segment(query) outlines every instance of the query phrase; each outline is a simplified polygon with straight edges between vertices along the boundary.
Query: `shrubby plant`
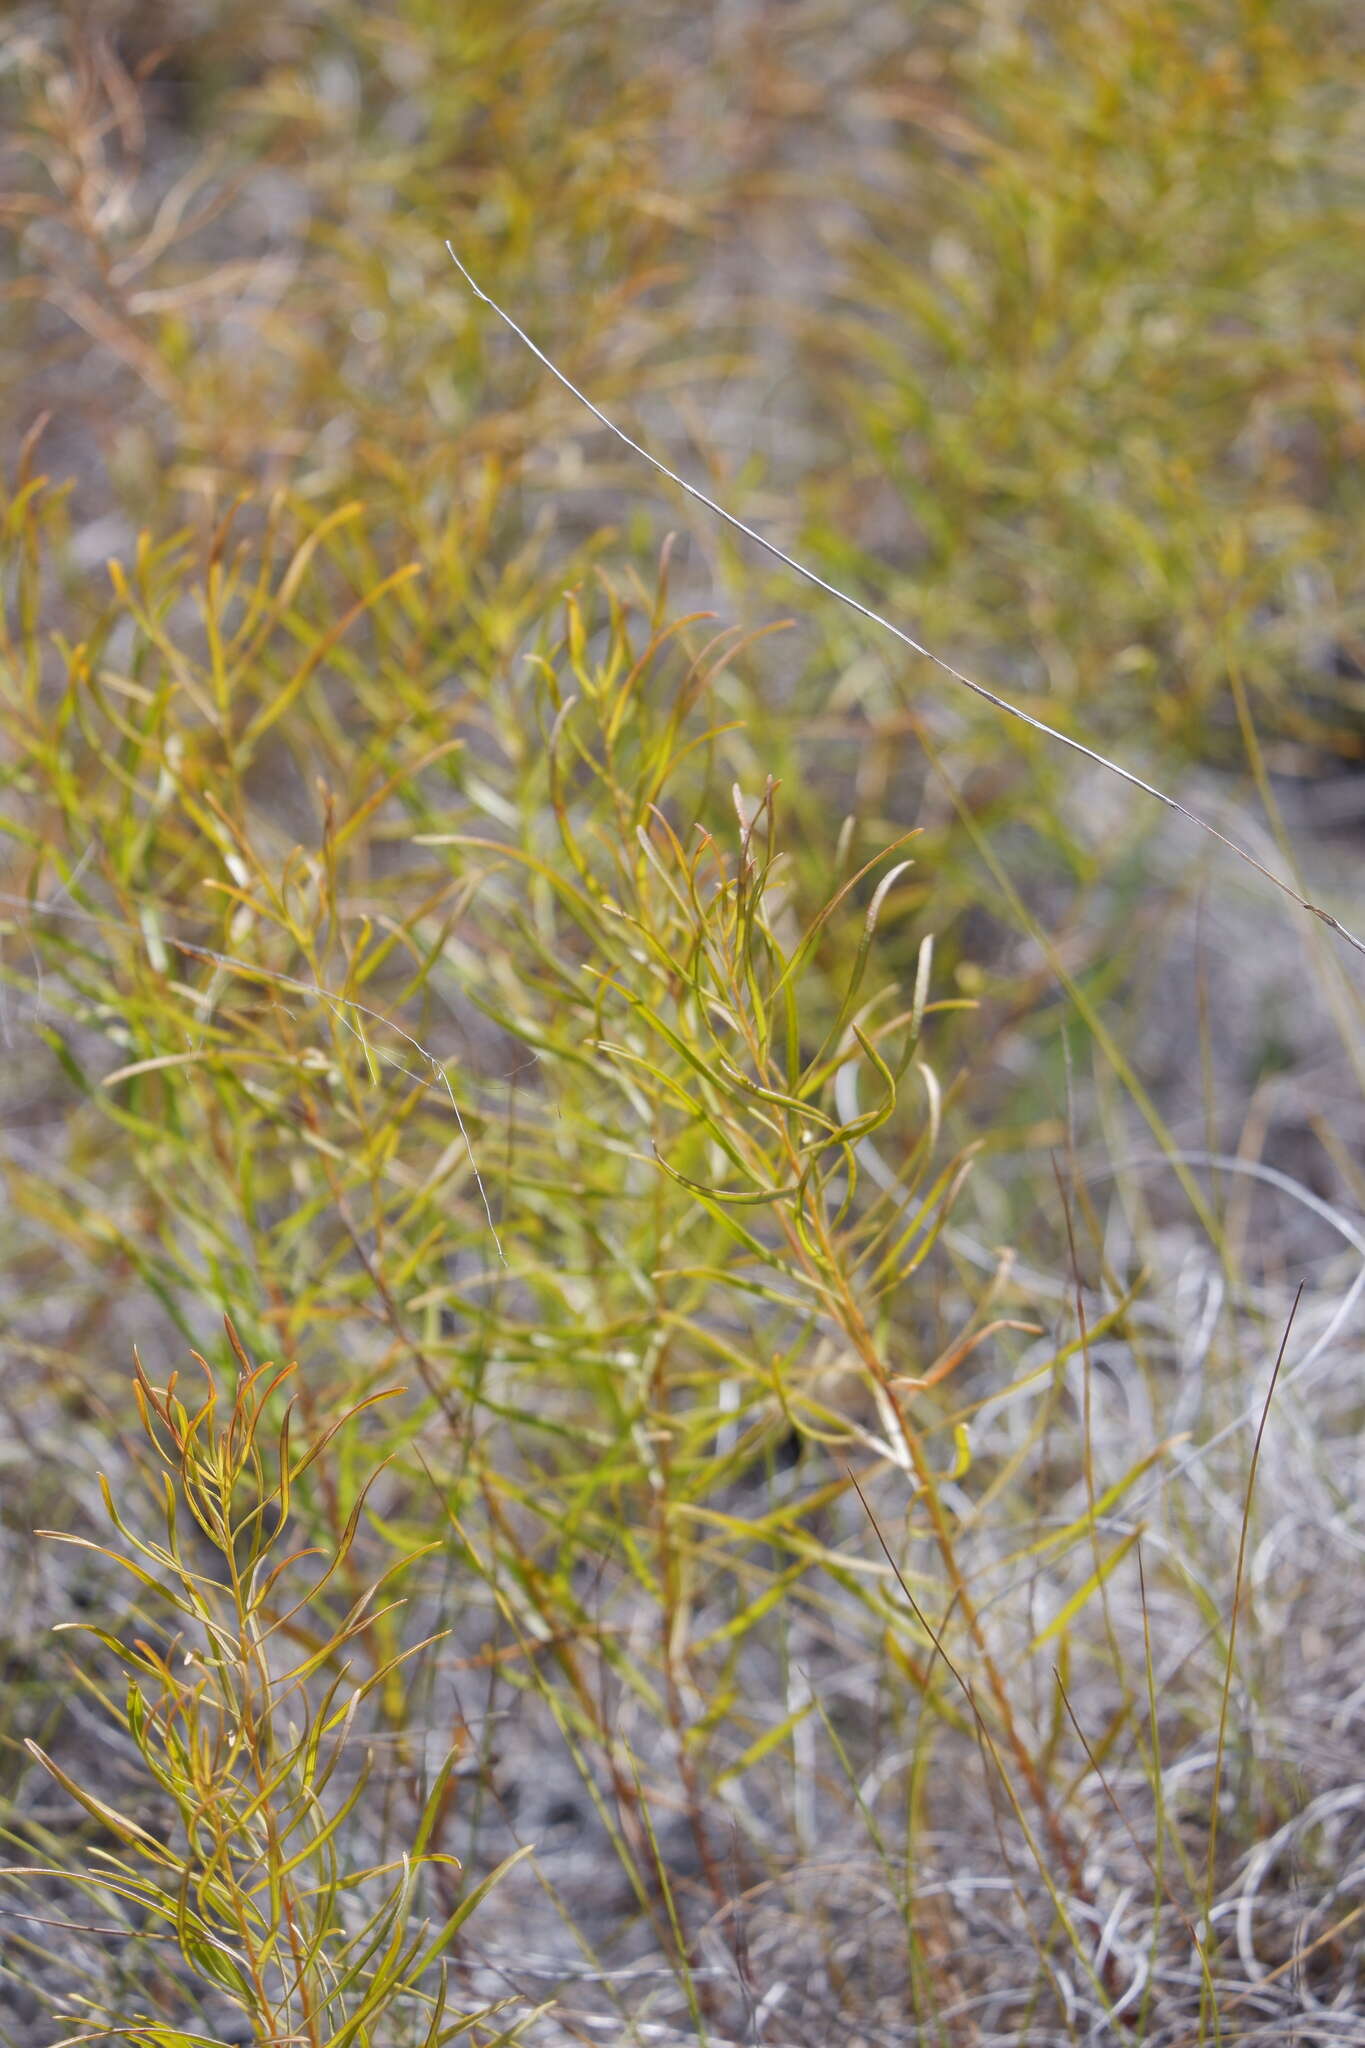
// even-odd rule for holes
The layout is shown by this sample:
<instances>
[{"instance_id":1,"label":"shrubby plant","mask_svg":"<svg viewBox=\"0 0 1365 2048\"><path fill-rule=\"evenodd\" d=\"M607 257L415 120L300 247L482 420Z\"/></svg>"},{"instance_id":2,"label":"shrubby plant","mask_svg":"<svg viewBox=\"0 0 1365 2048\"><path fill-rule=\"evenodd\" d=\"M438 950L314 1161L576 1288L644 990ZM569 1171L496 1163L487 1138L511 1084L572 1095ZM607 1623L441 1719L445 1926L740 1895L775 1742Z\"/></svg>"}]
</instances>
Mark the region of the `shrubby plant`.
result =
<instances>
[{"instance_id":1,"label":"shrubby plant","mask_svg":"<svg viewBox=\"0 0 1365 2048\"><path fill-rule=\"evenodd\" d=\"M402 1603L383 1599L392 1581L416 1559L401 1557L336 1620L323 1612L322 1594L347 1568L368 1488L363 1487L334 1551L289 1547L292 1491L343 1428L386 1397L376 1393L305 1447L290 1443L294 1404L276 1400L290 1369L251 1365L228 1323L238 1382L224 1391L202 1357L203 1388L183 1397L174 1374L164 1391L152 1386L138 1361L134 1394L151 1454L150 1490L164 1518L164 1538L139 1534L106 1480L101 1483L119 1544L97 1550L136 1580L142 1634L120 1639L93 1621L66 1625L95 1637L125 1681L119 1692L73 1660L72 1672L134 1744L147 1778L175 1818L162 1834L116 1809L93 1783L79 1784L33 1741L29 1751L117 1847L94 1846L80 1887L153 1941L173 1939L194 1978L218 1992L256 2039L295 2038L336 2048L373 2039L507 2039L488 2013L451 2012L443 1958L461 1924L496 1879L496 1872L431 1923L417 1918L433 1872L445 1874L459 1892L459 1862L432 1845L445 1815L454 1751L436 1772L401 1856L359 1869L345 1848L370 1779L369 1759L354 1757L357 1715L368 1695L390 1683L412 1649L351 1681L353 1646ZM111 2031L160 2048L197 2038L137 2010L111 2016ZM71 2016L97 2034L100 2010ZM57 1538L87 1548L89 1538Z\"/></svg>"},{"instance_id":2,"label":"shrubby plant","mask_svg":"<svg viewBox=\"0 0 1365 2048\"><path fill-rule=\"evenodd\" d=\"M0 2040L349 2042L1286 2040L1343 2026L1358 1992L1352 1471L1362 1418L1347 1345L1360 1294L1351 964L1287 908L965 700L943 707L836 613L802 612L699 521L665 546L616 458L525 359L505 354L441 252L446 233L592 395L763 525L1053 723L1097 739L1179 793L1241 750L1302 893L1351 909L1318 841L1289 833L1293 783L1352 759L1349 276L1314 257L1345 216L1337 162L1353 124L1329 5L1296 34L1223 6L916 17L725 11L712 64L693 13L566 7L160 9L180 42L164 59L139 8L114 2L66 30L29 15L3 44L17 246L4 374L27 402L0 529L2 775L4 1547ZM775 265L776 301L735 282L699 341L692 276L737 212ZM1180 52L1207 30L1219 61L1182 70ZM1241 786L1203 785L1220 825ZM1303 574L1332 583L1310 622Z\"/></svg>"}]
</instances>

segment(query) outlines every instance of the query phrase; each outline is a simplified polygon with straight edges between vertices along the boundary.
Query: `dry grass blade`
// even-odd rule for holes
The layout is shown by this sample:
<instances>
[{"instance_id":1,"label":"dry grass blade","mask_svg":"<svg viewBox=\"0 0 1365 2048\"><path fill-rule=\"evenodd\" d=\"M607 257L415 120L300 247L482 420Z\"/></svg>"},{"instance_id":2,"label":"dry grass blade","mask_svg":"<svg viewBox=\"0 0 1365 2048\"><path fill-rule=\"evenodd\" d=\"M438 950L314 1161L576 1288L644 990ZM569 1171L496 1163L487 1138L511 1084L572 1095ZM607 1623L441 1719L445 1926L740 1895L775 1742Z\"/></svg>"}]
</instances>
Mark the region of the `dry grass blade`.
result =
<instances>
[{"instance_id":1,"label":"dry grass blade","mask_svg":"<svg viewBox=\"0 0 1365 2048\"><path fill-rule=\"evenodd\" d=\"M1365 956L1365 942L1330 913L1301 895L1292 885L1175 798L1108 757L1032 715L964 673L887 618L794 557L667 465L627 434L559 369L504 309L479 286L448 240L445 246L458 271L475 294L557 380L608 431L659 474L808 583L831 596L935 666L940 672L1011 718L1100 767L1168 808L1224 847L1267 880L1284 895L1325 924L1357 952Z\"/></svg>"}]
</instances>

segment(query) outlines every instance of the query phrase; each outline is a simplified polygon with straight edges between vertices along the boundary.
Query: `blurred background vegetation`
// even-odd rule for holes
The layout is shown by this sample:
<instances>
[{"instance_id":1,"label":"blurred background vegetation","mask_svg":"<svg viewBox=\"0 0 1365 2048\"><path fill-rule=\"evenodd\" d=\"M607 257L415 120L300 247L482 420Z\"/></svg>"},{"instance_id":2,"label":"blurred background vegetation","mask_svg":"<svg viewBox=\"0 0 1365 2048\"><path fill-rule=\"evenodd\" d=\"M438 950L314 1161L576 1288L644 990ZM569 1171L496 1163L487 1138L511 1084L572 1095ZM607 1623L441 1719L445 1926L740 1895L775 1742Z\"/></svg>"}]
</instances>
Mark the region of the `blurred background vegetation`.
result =
<instances>
[{"instance_id":1,"label":"blurred background vegetation","mask_svg":"<svg viewBox=\"0 0 1365 2048\"><path fill-rule=\"evenodd\" d=\"M0 858L0 1542L0 1825L16 1875L0 1903L0 2039L437 2040L824 2042L1348 2039L1359 2004L1359 1286L1365 1248L1360 963L1319 924L1152 801L999 714L709 521L599 430L462 285L443 240L597 404L748 521L1023 709L1155 781L1358 930L1365 823L1365 268L1361 264L1365 19L1343 0L944 0L306 4L94 1L10 8L0 29L3 545ZM115 1667L169 1636L156 1589L34 1529L106 1539L101 1472L136 1530L162 1510L130 1378L135 1344L157 1389L197 1351L229 1392L247 1360L294 1361L299 1440L328 1441L287 1498L240 1472L336 1569L290 1612L309 1686L351 1668L371 1776L332 1836L316 1757L278 1701L260 1721L317 1873L318 1956L292 1976L272 1946L284 1857L252 1801L206 1865L197 1816L242 1791L235 1751L204 1779L142 1732ZM394 1905L395 1926L444 1923L512 1849L532 1849L446 1942L450 2002L437 2023L424 1955L364 2002L348 1971L371 1870L415 1846L452 1857ZM162 1843L212 1939L99 1862L125 1834L42 1769L27 1740ZM405 1600L346 1648L356 1601L400 1560ZM181 1561L218 1586L236 1538L210 1515ZM1252 1491L1252 1444L1281 1335L1302 1288ZM191 1593L174 1626L194 1644L225 1625ZM266 1957L251 1983L211 1961L218 1940ZM104 1630L73 1668L54 1621ZM194 1443L164 1467L194 1498Z\"/></svg>"}]
</instances>

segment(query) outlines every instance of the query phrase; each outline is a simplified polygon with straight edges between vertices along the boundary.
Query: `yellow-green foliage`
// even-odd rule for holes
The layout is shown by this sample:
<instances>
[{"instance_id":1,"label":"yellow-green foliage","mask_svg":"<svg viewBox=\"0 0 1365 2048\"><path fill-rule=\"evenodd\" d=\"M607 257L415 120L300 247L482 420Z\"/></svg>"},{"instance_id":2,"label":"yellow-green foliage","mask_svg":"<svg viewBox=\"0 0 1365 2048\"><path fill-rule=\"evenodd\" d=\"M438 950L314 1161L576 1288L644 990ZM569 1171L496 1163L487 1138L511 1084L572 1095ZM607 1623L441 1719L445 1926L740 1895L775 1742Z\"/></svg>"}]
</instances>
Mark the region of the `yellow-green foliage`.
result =
<instances>
[{"instance_id":1,"label":"yellow-green foliage","mask_svg":"<svg viewBox=\"0 0 1365 2048\"><path fill-rule=\"evenodd\" d=\"M753 10L737 28L674 4L109 5L57 24L38 9L2 29L9 295L0 374L18 403L0 534L0 950L7 1054L0 1265L6 1541L15 1536L0 1796L14 1939L0 1967L0 2039L400 2043L595 2038L749 2038L950 2041L999 2038L1237 2039L1252 1959L1290 1996L1285 1949L1237 1950L1239 1861L1306 1804L1271 1737L1293 1598L1243 1603L1255 1504L1246 1453L1289 1296L1248 1195L1267 1123L1272 1019L1233 1074L1217 1041L1236 1000L1196 965L1177 1096L1152 1080L1148 969L1207 881L1245 903L1246 871L1165 855L1175 828L875 640L738 555L595 432L461 286L444 235L592 395L740 509L1041 717L1181 786L1191 764L1269 777L1342 769L1362 753L1359 216L1359 29L1346 9L1217 1ZM626 1896L611 1912L491 1844L503 1747L523 1781L566 1759ZM1267 891L1253 912L1352 1040L1360 1004L1331 940ZM477 1975L483 1925L526 1955L565 1928L600 2003ZM1344 1391L1313 1478L1334 1502L1359 1399ZM772 271L703 289L750 236ZM1348 1144L1322 1117L1320 1173L1349 1188ZM1207 1495L1179 1491L1172 1460L1194 1436ZM1340 1326L1326 1292L1302 1311L1325 1355ZM984 1940L967 1864L1003 1902ZM1314 1937L1351 1913L1324 1880ZM792 422L751 454L739 420ZM1243 1159L1204 1173L1230 1131Z\"/></svg>"}]
</instances>

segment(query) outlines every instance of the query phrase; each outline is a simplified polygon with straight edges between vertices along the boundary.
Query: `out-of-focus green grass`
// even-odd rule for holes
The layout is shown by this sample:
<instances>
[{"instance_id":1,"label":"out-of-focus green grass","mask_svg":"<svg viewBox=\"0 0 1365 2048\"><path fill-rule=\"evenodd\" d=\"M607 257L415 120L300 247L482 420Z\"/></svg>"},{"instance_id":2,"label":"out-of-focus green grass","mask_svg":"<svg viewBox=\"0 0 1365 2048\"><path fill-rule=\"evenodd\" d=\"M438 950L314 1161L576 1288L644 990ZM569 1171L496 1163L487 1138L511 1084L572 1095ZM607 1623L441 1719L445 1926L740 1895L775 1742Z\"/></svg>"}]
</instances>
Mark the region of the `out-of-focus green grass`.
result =
<instances>
[{"instance_id":1,"label":"out-of-focus green grass","mask_svg":"<svg viewBox=\"0 0 1365 2048\"><path fill-rule=\"evenodd\" d=\"M1257 1528L1243 1430L1272 1360L1291 1250L1187 1153L1231 1130L1254 1174L1274 1021L1251 1024L1196 944L1160 1059L1194 1077L1189 1098L1153 1075L1151 961L1189 926L1196 891L1248 899L1232 863L1182 868L1165 821L795 591L631 470L461 287L440 246L452 234L484 283L622 421L921 639L1075 735L1176 788L1344 773L1361 757L1359 34L1345 10L1170 5L740 10L710 25L667 5L21 11L4 31L4 185L13 230L0 375L18 399L5 510L1 1322L15 1563L0 1809L10 1862L63 1869L90 1897L69 1950L44 1927L55 1892L11 1878L13 2041L56 2014L165 2047L189 2023L254 2039L559 2039L585 1995L560 1951L554 2015L479 1977L481 1926L522 1958L565 1941L627 2038L1239 2038L1248 1958L1227 1931L1254 1847L1310 1807L1275 1736L1303 1588L1243 1604ZM597 1860L565 1887L550 1856L517 1868L465 1927L506 1782L580 1773ZM1263 934L1341 1034L1359 1033L1359 998L1325 937L1266 893ZM321 1731L356 1687L368 1782L332 1835ZM1318 1195L1350 1192L1344 1094L1308 1104ZM106 1630L74 1711L46 1625L82 1610ZM111 1565L100 1471L156 1555L131 1595ZM385 1894L412 1954L362 1959L365 1886L414 1853ZM330 1567L310 1595L264 1562L270 1509ZM1202 1467L1204 1514L1166 1487L1174 1437L1231 1434ZM1336 1397L1308 1482L1330 1523L1350 1396ZM217 1406L157 1405L197 1349ZM298 1360L292 1466L282 1393L243 1362ZM375 1581L404 1560L408 1603L361 1625ZM89 1539L78 1571L27 1539L38 1523ZM155 1449L136 1446L127 1361L136 1340ZM23 1738L105 1808L57 1800ZM416 1929L450 1923L444 2001ZM654 1957L649 1994L616 1988L616 1961Z\"/></svg>"},{"instance_id":2,"label":"out-of-focus green grass","mask_svg":"<svg viewBox=\"0 0 1365 2048\"><path fill-rule=\"evenodd\" d=\"M1023 688L1114 741L1177 741L1201 757L1239 747L1228 674L1238 671L1264 730L1361 758L1360 646L1361 275L1348 256L1360 226L1359 26L1339 7L1134 7L1107 4L1022 10L991 34L963 19L907 64L901 50L867 82L888 139L872 176L857 184L841 302L813 319L812 353L826 374L839 456L828 468L818 533L823 552L861 579L884 577L889 501L897 507L894 594L935 643L947 638L973 661L997 664L1005 642Z\"/></svg>"}]
</instances>

